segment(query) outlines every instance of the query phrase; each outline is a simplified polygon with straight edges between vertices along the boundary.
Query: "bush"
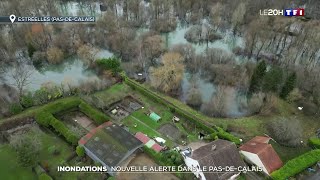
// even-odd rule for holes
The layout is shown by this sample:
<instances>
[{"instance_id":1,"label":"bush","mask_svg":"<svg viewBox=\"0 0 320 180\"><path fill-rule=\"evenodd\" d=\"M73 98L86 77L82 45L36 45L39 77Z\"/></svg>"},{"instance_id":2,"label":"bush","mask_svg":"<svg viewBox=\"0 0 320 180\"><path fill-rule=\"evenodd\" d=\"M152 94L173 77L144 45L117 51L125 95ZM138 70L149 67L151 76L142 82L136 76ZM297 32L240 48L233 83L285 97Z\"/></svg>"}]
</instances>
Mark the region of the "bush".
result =
<instances>
[{"instance_id":1,"label":"bush","mask_svg":"<svg viewBox=\"0 0 320 180\"><path fill-rule=\"evenodd\" d=\"M297 102L303 99L303 95L302 94L298 88L294 88L293 91L290 92L287 98L287 100L290 104L291 103Z\"/></svg>"},{"instance_id":2,"label":"bush","mask_svg":"<svg viewBox=\"0 0 320 180\"><path fill-rule=\"evenodd\" d=\"M23 95L21 98L20 102L21 104L24 108L28 108L34 105L34 103L33 98L31 93L26 94L28 95Z\"/></svg>"},{"instance_id":3,"label":"bush","mask_svg":"<svg viewBox=\"0 0 320 180\"><path fill-rule=\"evenodd\" d=\"M83 157L85 155L85 151L84 147L80 146L77 146L76 148L76 152L79 157Z\"/></svg>"},{"instance_id":4,"label":"bush","mask_svg":"<svg viewBox=\"0 0 320 180\"><path fill-rule=\"evenodd\" d=\"M97 124L101 124L109 120L110 119L109 117L98 110L83 102L79 105L79 108L81 112L82 112L95 121Z\"/></svg>"},{"instance_id":5,"label":"bush","mask_svg":"<svg viewBox=\"0 0 320 180\"><path fill-rule=\"evenodd\" d=\"M10 105L10 113L16 115L14 114L18 114L23 111L23 107L18 103L14 103Z\"/></svg>"},{"instance_id":6,"label":"bush","mask_svg":"<svg viewBox=\"0 0 320 180\"><path fill-rule=\"evenodd\" d=\"M272 178L276 180L284 180L297 174L316 163L320 160L320 149L316 149L318 150L313 150L297 157L293 159L288 161L283 167L278 170L274 171L271 175Z\"/></svg>"},{"instance_id":7,"label":"bush","mask_svg":"<svg viewBox=\"0 0 320 180\"><path fill-rule=\"evenodd\" d=\"M54 145L52 147L51 145L48 149L48 152L53 155L58 155L60 153L58 148Z\"/></svg>"},{"instance_id":8,"label":"bush","mask_svg":"<svg viewBox=\"0 0 320 180\"><path fill-rule=\"evenodd\" d=\"M121 71L120 64L120 60L115 57L111 57L111 58L104 59L100 59L96 60L97 65L100 67L101 67L106 70L111 70L114 75L119 72Z\"/></svg>"},{"instance_id":9,"label":"bush","mask_svg":"<svg viewBox=\"0 0 320 180\"><path fill-rule=\"evenodd\" d=\"M43 173L39 176L39 180L52 180L52 178L48 175L49 174Z\"/></svg>"},{"instance_id":10,"label":"bush","mask_svg":"<svg viewBox=\"0 0 320 180\"><path fill-rule=\"evenodd\" d=\"M309 142L310 146L320 149L320 138L315 137L311 137L309 140Z\"/></svg>"},{"instance_id":11,"label":"bush","mask_svg":"<svg viewBox=\"0 0 320 180\"><path fill-rule=\"evenodd\" d=\"M280 144L287 146L294 147L301 146L301 142L303 134L300 122L297 120L293 118L288 118L282 117L274 120L270 123L268 128L272 137Z\"/></svg>"}]
</instances>

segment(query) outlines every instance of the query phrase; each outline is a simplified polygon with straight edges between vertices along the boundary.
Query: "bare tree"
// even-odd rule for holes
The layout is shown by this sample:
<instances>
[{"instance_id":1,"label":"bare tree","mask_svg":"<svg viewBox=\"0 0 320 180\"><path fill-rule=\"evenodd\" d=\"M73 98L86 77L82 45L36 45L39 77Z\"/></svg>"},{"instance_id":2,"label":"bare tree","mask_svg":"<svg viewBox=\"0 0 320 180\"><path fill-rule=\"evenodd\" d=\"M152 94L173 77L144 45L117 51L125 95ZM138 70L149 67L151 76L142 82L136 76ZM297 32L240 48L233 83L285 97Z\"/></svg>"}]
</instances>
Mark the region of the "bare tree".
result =
<instances>
[{"instance_id":1,"label":"bare tree","mask_svg":"<svg viewBox=\"0 0 320 180\"><path fill-rule=\"evenodd\" d=\"M15 65L13 70L11 74L11 78L12 78L14 82L10 85L12 85L19 90L18 91L19 98L21 97L26 86L27 86L31 83L30 78L33 73L33 71L26 67L20 64L17 65Z\"/></svg>"}]
</instances>

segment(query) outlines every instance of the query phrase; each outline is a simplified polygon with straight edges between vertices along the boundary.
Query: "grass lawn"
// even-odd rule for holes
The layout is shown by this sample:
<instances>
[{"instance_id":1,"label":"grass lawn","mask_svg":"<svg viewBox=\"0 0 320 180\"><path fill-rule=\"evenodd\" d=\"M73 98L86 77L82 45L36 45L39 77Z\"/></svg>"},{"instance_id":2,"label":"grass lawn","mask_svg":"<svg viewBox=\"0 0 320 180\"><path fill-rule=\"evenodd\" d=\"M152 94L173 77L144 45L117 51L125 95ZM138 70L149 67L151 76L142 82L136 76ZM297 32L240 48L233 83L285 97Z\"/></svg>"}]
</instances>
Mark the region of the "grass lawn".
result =
<instances>
[{"instance_id":1,"label":"grass lawn","mask_svg":"<svg viewBox=\"0 0 320 180\"><path fill-rule=\"evenodd\" d=\"M278 154L279 156L283 162L287 162L287 161L305 153L311 150L311 148L307 146L293 148L289 147L286 147L274 142L275 141L270 141L273 147Z\"/></svg>"},{"instance_id":2,"label":"grass lawn","mask_svg":"<svg viewBox=\"0 0 320 180\"><path fill-rule=\"evenodd\" d=\"M25 168L20 166L18 162L17 155L17 153L8 145L0 145L0 179L7 180L18 180L16 179L23 180L32 180L37 179L36 174L31 171L31 168Z\"/></svg>"},{"instance_id":3,"label":"grass lawn","mask_svg":"<svg viewBox=\"0 0 320 180\"><path fill-rule=\"evenodd\" d=\"M98 92L93 95L94 96L101 100L106 104L109 105L124 98L126 96L131 92L131 88L128 86L124 84L116 84L105 90L101 91Z\"/></svg>"},{"instance_id":4,"label":"grass lawn","mask_svg":"<svg viewBox=\"0 0 320 180\"><path fill-rule=\"evenodd\" d=\"M40 164L48 166L49 170L48 174L54 177L58 177L61 172L57 172L57 166L62 165L63 161L64 161L72 154L74 150L72 146L71 146L62 139L56 136L56 134L52 133L51 132L47 133L44 132L39 129L39 131L30 131L26 134L32 137L37 136L40 138L42 147L40 153L38 157ZM56 147L60 153L57 155L50 154L48 150L48 148L54 146Z\"/></svg>"}]
</instances>

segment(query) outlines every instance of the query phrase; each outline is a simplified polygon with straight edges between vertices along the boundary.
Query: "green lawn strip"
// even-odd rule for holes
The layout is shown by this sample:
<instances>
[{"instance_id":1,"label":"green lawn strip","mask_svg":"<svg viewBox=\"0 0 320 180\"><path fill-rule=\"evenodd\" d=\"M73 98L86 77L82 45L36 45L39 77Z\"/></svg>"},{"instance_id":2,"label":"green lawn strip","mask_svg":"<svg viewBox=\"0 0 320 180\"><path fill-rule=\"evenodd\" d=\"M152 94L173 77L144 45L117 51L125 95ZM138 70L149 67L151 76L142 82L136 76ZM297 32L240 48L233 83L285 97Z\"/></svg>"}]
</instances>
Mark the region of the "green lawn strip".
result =
<instances>
[{"instance_id":1,"label":"green lawn strip","mask_svg":"<svg viewBox=\"0 0 320 180\"><path fill-rule=\"evenodd\" d=\"M278 170L274 171L271 175L272 178L276 180L284 180L294 176L309 167L320 161L320 149L316 149L318 150L313 150L299 156L289 161L282 167Z\"/></svg>"},{"instance_id":2,"label":"green lawn strip","mask_svg":"<svg viewBox=\"0 0 320 180\"><path fill-rule=\"evenodd\" d=\"M25 168L23 167L18 163L17 154L14 149L11 148L10 145L0 145L0 175L0 179L9 180L18 180L16 179L23 180L32 180L37 179L36 174L31 171L31 168Z\"/></svg>"},{"instance_id":3,"label":"green lawn strip","mask_svg":"<svg viewBox=\"0 0 320 180\"><path fill-rule=\"evenodd\" d=\"M296 148L283 146L279 144L274 142L275 141L270 141L270 142L272 146L275 150L283 162L285 163L292 159L305 153L311 150L311 148L307 146L299 147L294 147Z\"/></svg>"},{"instance_id":4,"label":"green lawn strip","mask_svg":"<svg viewBox=\"0 0 320 180\"><path fill-rule=\"evenodd\" d=\"M309 143L312 147L320 149L320 138L316 137L312 137L309 139Z\"/></svg>"},{"instance_id":5,"label":"green lawn strip","mask_svg":"<svg viewBox=\"0 0 320 180\"><path fill-rule=\"evenodd\" d=\"M142 122L138 119L131 116L127 116L123 121L125 125L129 127L129 131L133 134L134 134L137 132L141 132L145 134L150 138L157 137L161 137L166 140L166 145L170 147L172 147L174 146L174 142L170 139L164 136L155 130L151 127L150 127L146 124ZM135 127L133 126L138 125Z\"/></svg>"},{"instance_id":6,"label":"green lawn strip","mask_svg":"<svg viewBox=\"0 0 320 180\"><path fill-rule=\"evenodd\" d=\"M186 134L188 139L190 140L188 141L194 142L192 141L197 141L198 139L197 132L187 132L184 128L181 123L181 121L178 123L173 124L179 129L179 130L182 134Z\"/></svg>"},{"instance_id":7,"label":"green lawn strip","mask_svg":"<svg viewBox=\"0 0 320 180\"><path fill-rule=\"evenodd\" d=\"M93 94L94 97L96 97L101 100L106 104L109 105L117 101L121 100L130 93L130 87L125 85L126 84L116 84L107 89Z\"/></svg>"},{"instance_id":8,"label":"green lawn strip","mask_svg":"<svg viewBox=\"0 0 320 180\"><path fill-rule=\"evenodd\" d=\"M160 122L157 122L153 120L148 116L145 114L140 110L134 112L133 111L132 116L138 119L142 122L146 124L153 129L156 129L160 127L161 126Z\"/></svg>"}]
</instances>

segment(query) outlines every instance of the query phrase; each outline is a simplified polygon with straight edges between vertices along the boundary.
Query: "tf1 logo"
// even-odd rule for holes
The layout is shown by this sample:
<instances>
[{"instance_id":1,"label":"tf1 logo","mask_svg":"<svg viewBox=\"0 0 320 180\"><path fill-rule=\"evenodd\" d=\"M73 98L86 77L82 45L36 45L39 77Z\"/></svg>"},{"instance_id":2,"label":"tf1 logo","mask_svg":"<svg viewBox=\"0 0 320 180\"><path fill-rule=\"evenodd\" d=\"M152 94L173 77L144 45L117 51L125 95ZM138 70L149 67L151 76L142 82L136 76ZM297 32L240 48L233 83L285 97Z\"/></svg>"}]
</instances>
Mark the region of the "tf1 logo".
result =
<instances>
[{"instance_id":1,"label":"tf1 logo","mask_svg":"<svg viewBox=\"0 0 320 180\"><path fill-rule=\"evenodd\" d=\"M304 9L302 8L297 8L295 9L286 9L284 10L285 16L304 16Z\"/></svg>"}]
</instances>

